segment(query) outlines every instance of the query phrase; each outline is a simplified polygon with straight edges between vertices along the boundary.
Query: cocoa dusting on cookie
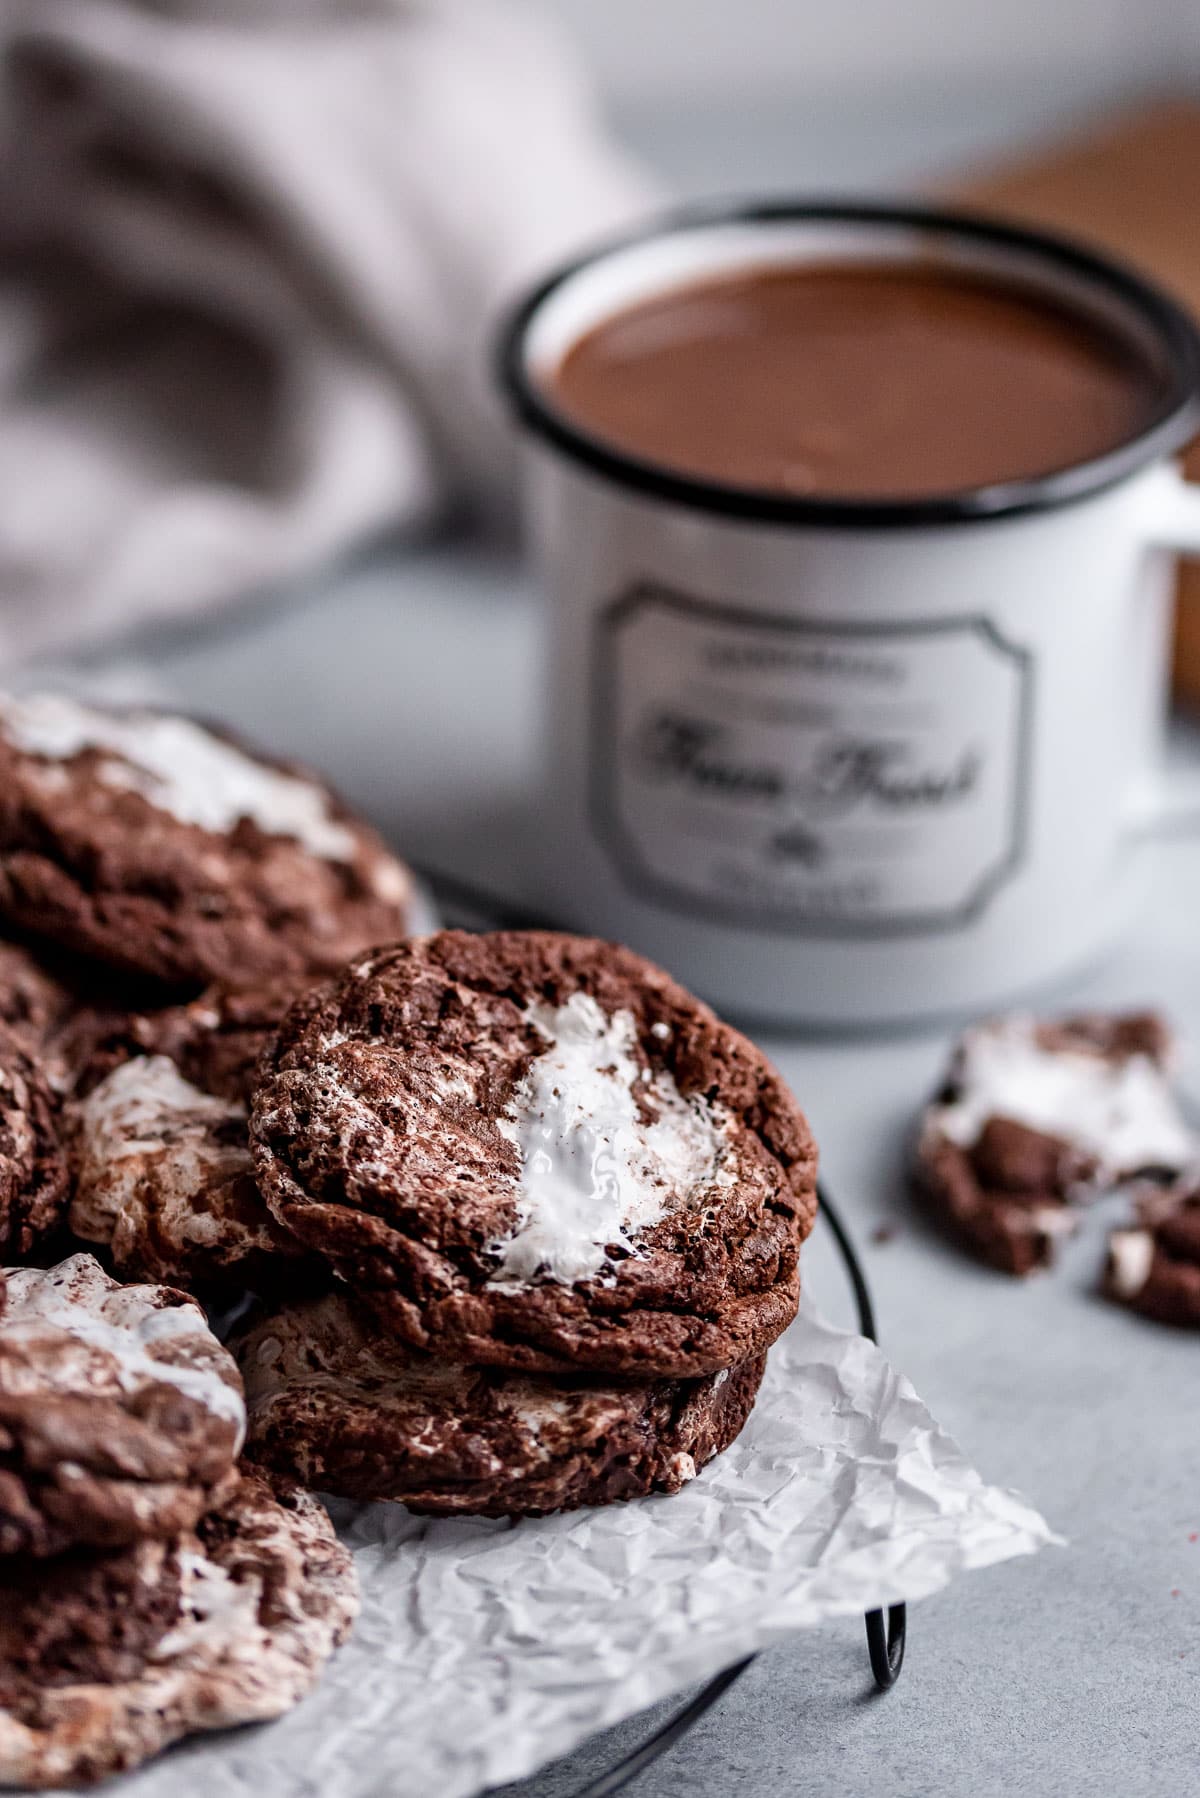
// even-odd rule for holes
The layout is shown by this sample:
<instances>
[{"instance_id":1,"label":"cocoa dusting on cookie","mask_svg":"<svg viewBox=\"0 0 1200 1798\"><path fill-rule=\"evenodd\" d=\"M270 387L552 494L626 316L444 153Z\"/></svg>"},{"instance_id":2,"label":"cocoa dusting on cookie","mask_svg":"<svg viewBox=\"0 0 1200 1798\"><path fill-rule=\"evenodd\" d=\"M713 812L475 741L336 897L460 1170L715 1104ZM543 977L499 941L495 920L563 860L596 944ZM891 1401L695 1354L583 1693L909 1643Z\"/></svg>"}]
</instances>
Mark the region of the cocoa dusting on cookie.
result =
<instances>
[{"instance_id":1,"label":"cocoa dusting on cookie","mask_svg":"<svg viewBox=\"0 0 1200 1798\"><path fill-rule=\"evenodd\" d=\"M795 1314L799 1248L815 1216L815 1149L802 1113L762 1054L652 965L615 945L534 931L478 936L448 932L361 958L338 979L300 1000L285 1020L254 1102L252 1128L260 1187L276 1218L353 1285L389 1331L442 1358L485 1365L690 1378L760 1354Z\"/></svg>"}]
</instances>

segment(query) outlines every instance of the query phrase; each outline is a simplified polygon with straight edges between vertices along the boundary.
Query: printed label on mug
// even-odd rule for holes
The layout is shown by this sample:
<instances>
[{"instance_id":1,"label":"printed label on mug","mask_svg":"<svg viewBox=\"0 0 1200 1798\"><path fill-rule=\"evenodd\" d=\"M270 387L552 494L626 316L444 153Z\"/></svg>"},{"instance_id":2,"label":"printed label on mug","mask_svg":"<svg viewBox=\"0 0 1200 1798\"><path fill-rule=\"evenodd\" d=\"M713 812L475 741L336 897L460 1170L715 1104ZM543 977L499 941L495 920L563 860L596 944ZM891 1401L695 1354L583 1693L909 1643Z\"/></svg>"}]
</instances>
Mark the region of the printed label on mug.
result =
<instances>
[{"instance_id":1,"label":"printed label on mug","mask_svg":"<svg viewBox=\"0 0 1200 1798\"><path fill-rule=\"evenodd\" d=\"M750 927L804 934L871 936L951 928L974 919L1020 864L1024 848L1033 675L1030 653L1006 640L987 619L970 615L908 622L811 622L760 615L642 584L614 601L598 618L593 677L591 768L593 824L629 887L675 909Z\"/></svg>"}]
</instances>

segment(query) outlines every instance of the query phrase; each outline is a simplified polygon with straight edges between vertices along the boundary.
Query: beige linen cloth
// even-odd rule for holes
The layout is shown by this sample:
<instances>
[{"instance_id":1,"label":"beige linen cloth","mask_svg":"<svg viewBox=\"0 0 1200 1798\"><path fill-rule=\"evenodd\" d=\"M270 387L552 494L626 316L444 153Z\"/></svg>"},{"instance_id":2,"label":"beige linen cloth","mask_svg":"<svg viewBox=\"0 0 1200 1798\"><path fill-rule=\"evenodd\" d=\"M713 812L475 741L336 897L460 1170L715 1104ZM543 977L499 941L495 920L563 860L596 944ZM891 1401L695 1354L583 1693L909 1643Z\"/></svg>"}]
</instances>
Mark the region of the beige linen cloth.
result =
<instances>
[{"instance_id":1,"label":"beige linen cloth","mask_svg":"<svg viewBox=\"0 0 1200 1798\"><path fill-rule=\"evenodd\" d=\"M640 177L606 144L572 60L540 14L504 0L0 0L0 660L85 644L142 619L193 613L294 574L385 523L417 523L464 494L486 502L504 487L511 459L490 384L487 345L498 309L521 282L590 236L629 219L647 199Z\"/></svg>"}]
</instances>

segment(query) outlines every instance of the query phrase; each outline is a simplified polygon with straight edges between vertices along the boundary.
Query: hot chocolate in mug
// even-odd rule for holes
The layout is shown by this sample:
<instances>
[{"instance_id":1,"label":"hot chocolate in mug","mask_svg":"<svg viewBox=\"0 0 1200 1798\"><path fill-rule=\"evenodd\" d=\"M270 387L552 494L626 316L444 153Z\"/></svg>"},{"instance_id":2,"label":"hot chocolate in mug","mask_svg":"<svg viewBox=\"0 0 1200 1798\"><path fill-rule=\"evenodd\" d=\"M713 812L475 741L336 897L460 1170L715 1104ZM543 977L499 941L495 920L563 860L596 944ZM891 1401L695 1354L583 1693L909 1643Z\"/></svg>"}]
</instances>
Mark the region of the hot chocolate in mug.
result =
<instances>
[{"instance_id":1,"label":"hot chocolate in mug","mask_svg":"<svg viewBox=\"0 0 1200 1798\"><path fill-rule=\"evenodd\" d=\"M545 787L539 816L541 901L564 925L628 941L733 1014L794 1025L868 1026L985 1009L1020 997L1094 959L1116 936L1138 901L1137 833L1154 807L1165 707L1174 551L1200 551L1200 493L1185 485L1172 458L1200 428L1200 337L1178 307L1131 271L1066 242L968 215L892 208L777 205L674 217L559 271L519 306L503 336L502 380L526 431L528 516L547 601ZM1022 289L1127 345L1153 377L1145 414L1125 439L1067 467L947 494L828 496L738 485L641 457L565 412L554 385L565 356L606 318L688 282L803 263L940 268Z\"/></svg>"}]
</instances>

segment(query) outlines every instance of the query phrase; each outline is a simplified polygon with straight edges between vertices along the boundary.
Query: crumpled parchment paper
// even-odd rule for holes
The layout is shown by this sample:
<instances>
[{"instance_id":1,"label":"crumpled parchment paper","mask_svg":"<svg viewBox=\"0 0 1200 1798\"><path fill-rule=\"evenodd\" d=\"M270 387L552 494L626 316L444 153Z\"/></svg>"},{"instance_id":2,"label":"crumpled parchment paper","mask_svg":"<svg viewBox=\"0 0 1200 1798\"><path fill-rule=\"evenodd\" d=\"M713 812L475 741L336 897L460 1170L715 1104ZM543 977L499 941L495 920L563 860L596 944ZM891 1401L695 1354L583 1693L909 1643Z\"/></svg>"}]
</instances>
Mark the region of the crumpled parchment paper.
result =
<instances>
[{"instance_id":1,"label":"crumpled parchment paper","mask_svg":"<svg viewBox=\"0 0 1200 1798\"><path fill-rule=\"evenodd\" d=\"M593 1733L795 1631L833 1617L931 1594L960 1573L1034 1551L1055 1539L1044 1521L1017 1496L984 1484L903 1377L864 1339L835 1330L808 1307L773 1351L759 1404L739 1441L679 1494L540 1520L422 1520L393 1505L337 1506L334 1513L354 1549L364 1592L358 1628L310 1698L280 1723L199 1741L125 1781L121 1798L177 1798L180 1791L230 1798L455 1798L527 1774Z\"/></svg>"}]
</instances>

